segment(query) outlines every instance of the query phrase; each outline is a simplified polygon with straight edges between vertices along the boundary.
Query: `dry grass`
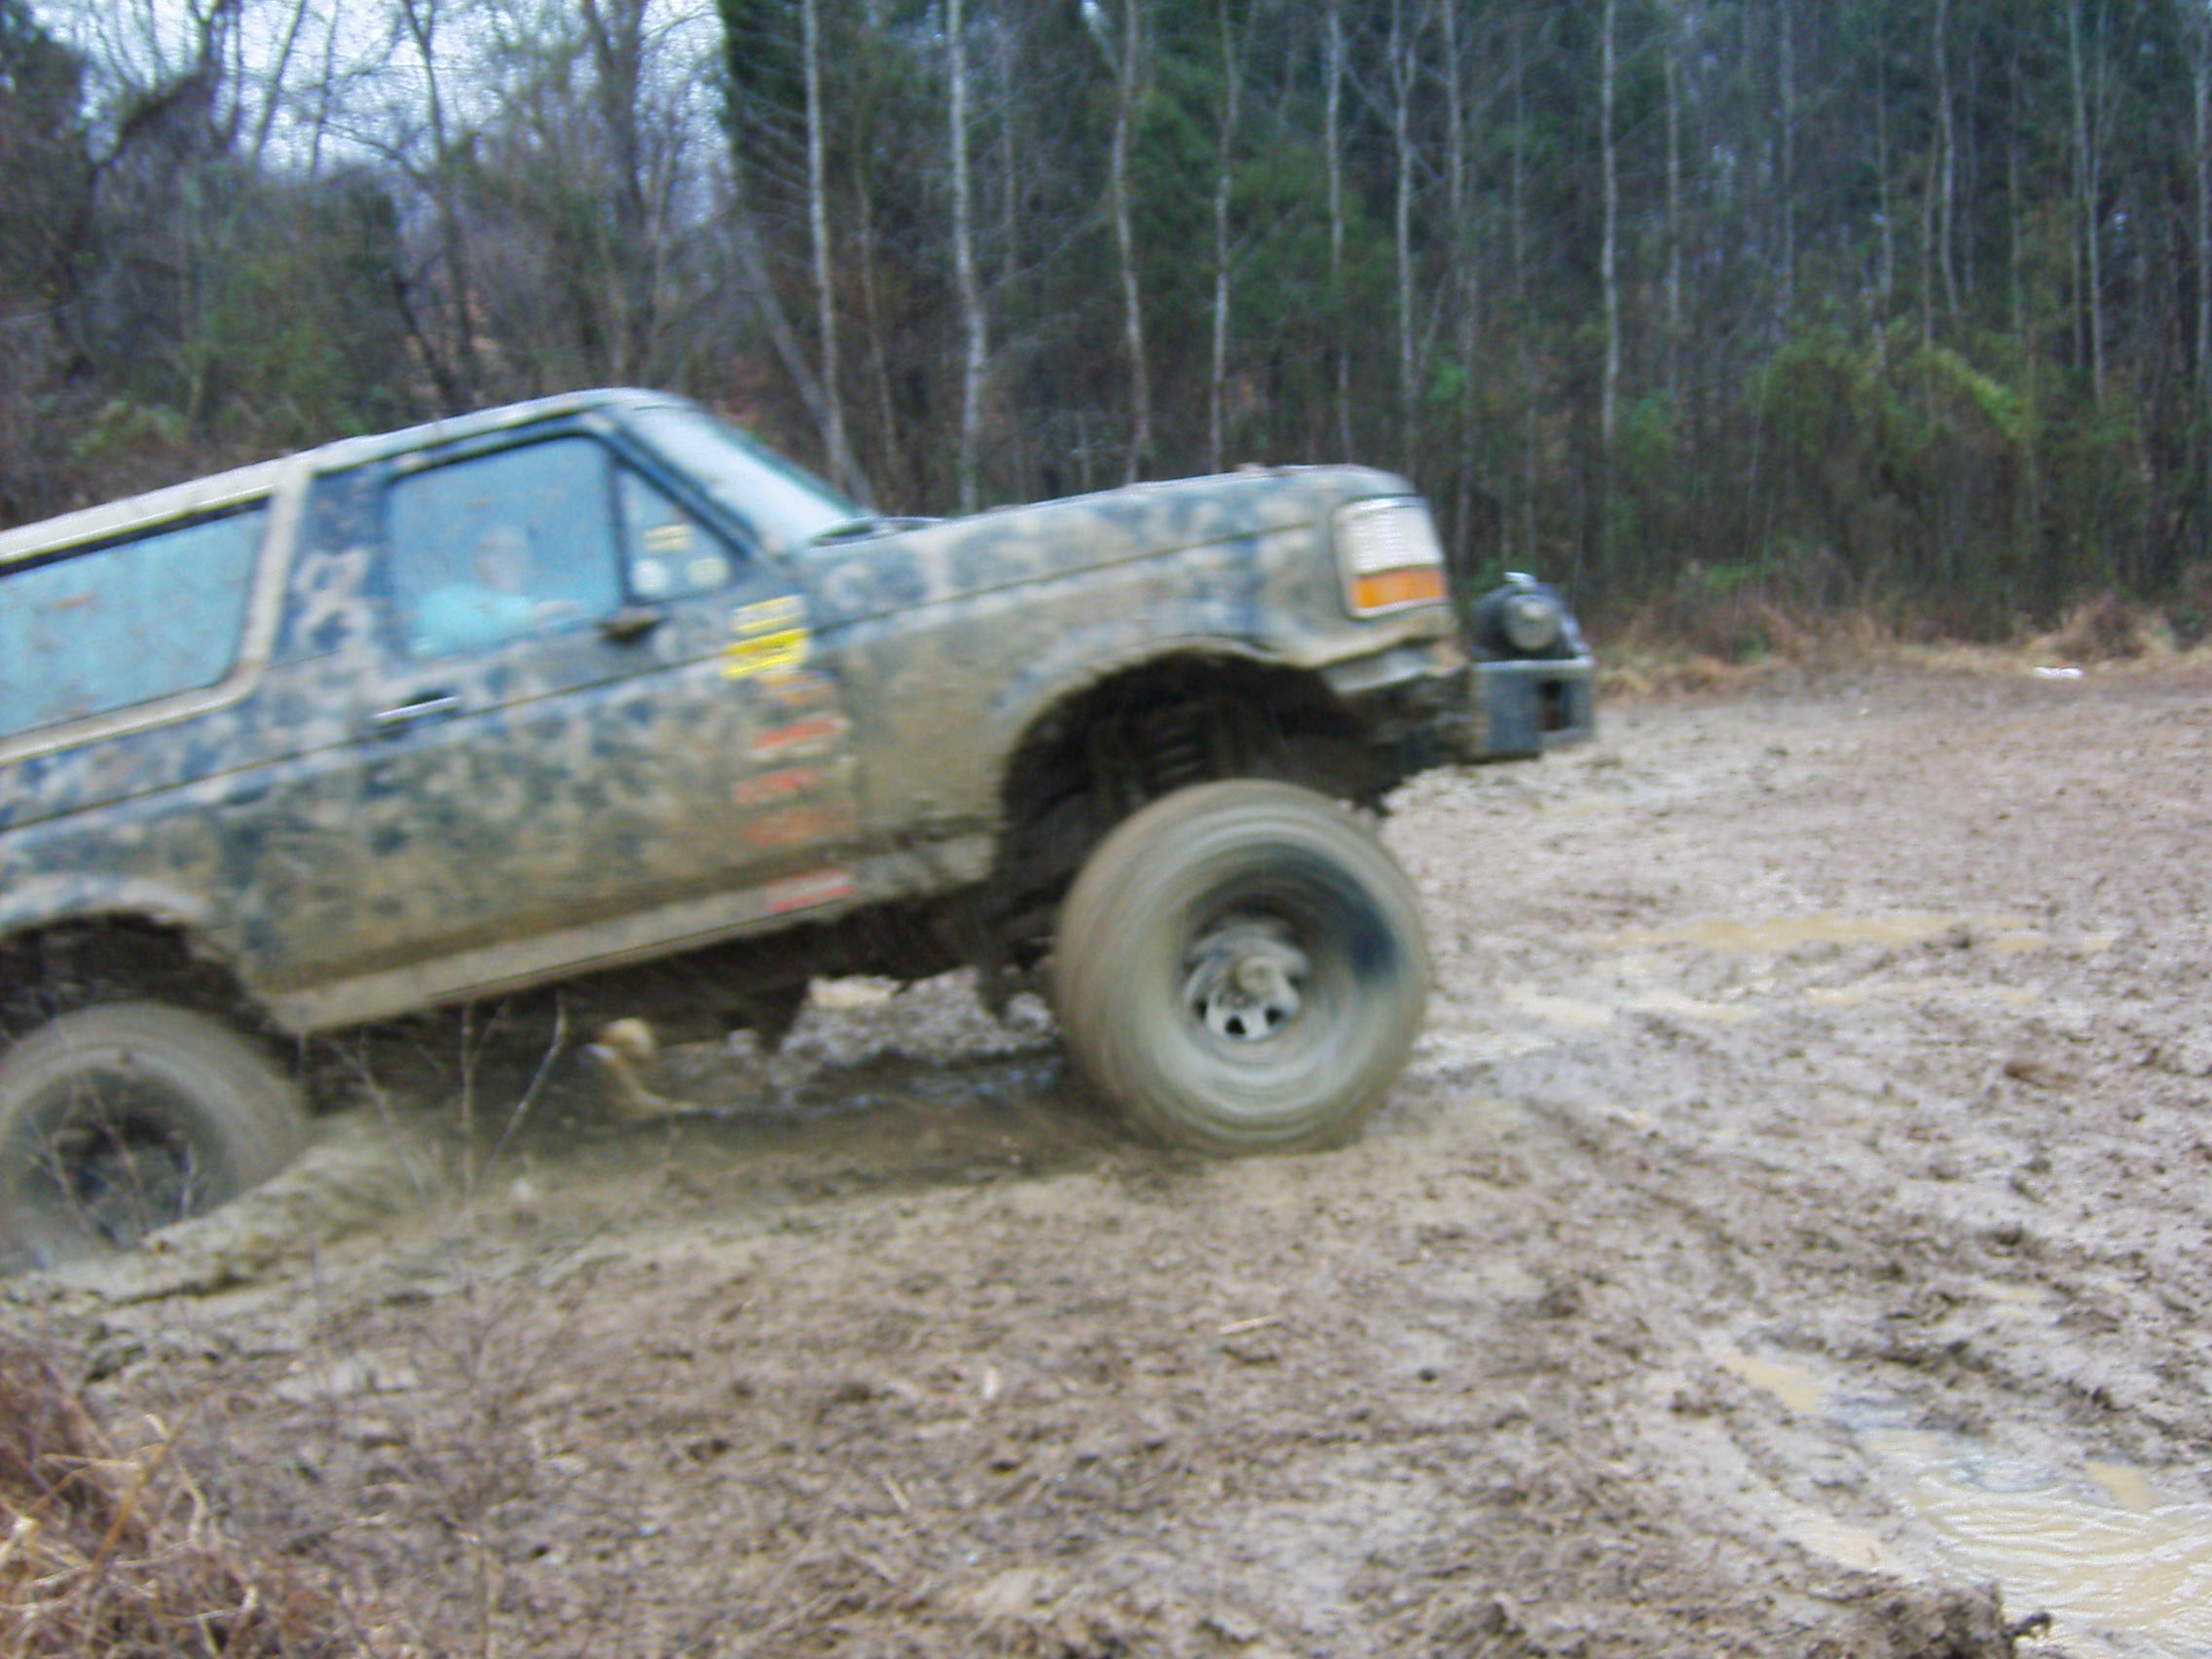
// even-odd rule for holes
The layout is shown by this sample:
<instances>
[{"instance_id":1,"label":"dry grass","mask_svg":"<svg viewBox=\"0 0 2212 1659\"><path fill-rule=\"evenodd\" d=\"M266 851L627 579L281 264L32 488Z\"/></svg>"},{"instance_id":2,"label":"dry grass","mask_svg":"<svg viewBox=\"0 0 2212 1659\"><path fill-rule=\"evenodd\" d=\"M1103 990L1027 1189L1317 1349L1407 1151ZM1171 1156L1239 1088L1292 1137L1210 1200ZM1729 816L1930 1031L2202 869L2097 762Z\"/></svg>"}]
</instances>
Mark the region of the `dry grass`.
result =
<instances>
[{"instance_id":1,"label":"dry grass","mask_svg":"<svg viewBox=\"0 0 2212 1659\"><path fill-rule=\"evenodd\" d=\"M2109 673L2129 667L2212 662L2212 645L2189 606L2166 609L2133 604L2107 593L2080 601L2054 627L1994 644L1970 644L1902 625L1868 611L1813 613L1759 599L1728 599L1698 608L1677 603L1645 609L1598 642L1602 695L1609 701L1656 701L1739 689L1784 673L1891 667L2013 676L2057 672Z\"/></svg>"},{"instance_id":2,"label":"dry grass","mask_svg":"<svg viewBox=\"0 0 2212 1659\"><path fill-rule=\"evenodd\" d=\"M97 1419L47 1352L18 1338L0 1334L0 1659L128 1659L204 1655L208 1659L286 1659L382 1650L339 1598L312 1584L301 1567L270 1552L249 1552L226 1534L174 1449L182 1426L147 1420L145 1437L128 1448Z\"/></svg>"}]
</instances>

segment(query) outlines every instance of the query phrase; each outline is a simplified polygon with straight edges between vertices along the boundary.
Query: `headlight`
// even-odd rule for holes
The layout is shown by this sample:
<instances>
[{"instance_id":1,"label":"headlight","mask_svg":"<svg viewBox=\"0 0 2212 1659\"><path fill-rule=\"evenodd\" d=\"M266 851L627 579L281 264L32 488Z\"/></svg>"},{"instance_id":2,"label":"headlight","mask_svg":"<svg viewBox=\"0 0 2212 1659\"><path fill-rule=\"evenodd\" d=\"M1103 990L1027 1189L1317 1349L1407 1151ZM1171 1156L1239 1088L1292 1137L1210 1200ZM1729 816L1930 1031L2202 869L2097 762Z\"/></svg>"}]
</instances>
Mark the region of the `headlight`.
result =
<instances>
[{"instance_id":1,"label":"headlight","mask_svg":"<svg viewBox=\"0 0 2212 1659\"><path fill-rule=\"evenodd\" d=\"M1354 615L1364 617L1416 606L1442 603L1447 595L1442 553L1424 504L1416 498L1368 500L1340 509L1336 517L1336 546L1348 608Z\"/></svg>"}]
</instances>

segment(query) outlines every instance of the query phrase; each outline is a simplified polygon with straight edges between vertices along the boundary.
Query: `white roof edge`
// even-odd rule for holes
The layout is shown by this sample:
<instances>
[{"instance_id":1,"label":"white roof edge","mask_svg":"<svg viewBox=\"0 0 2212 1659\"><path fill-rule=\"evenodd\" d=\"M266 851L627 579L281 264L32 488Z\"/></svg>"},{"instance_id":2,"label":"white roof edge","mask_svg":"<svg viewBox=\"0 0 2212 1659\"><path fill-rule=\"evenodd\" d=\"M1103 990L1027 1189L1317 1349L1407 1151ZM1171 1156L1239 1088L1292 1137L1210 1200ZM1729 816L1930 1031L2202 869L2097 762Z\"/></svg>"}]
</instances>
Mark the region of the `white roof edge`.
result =
<instances>
[{"instance_id":1,"label":"white roof edge","mask_svg":"<svg viewBox=\"0 0 2212 1659\"><path fill-rule=\"evenodd\" d=\"M154 521L222 508L271 492L295 473L318 473L513 426L607 407L682 403L678 395L625 387L604 387L562 393L424 423L387 432L342 439L278 458L168 486L0 532L0 565L78 542L93 540Z\"/></svg>"}]
</instances>

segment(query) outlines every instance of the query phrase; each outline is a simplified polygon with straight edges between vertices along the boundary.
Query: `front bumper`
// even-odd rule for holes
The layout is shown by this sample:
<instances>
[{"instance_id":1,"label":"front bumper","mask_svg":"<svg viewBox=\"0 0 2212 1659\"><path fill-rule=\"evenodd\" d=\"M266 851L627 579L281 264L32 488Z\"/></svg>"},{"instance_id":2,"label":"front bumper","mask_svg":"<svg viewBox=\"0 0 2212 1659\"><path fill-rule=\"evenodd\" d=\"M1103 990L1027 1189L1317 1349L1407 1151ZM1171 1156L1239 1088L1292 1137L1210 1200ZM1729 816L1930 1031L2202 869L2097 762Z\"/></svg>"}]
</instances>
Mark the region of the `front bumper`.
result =
<instances>
[{"instance_id":1,"label":"front bumper","mask_svg":"<svg viewBox=\"0 0 2212 1659\"><path fill-rule=\"evenodd\" d=\"M1458 758L1470 762L1535 756L1554 747L1590 740L1595 734L1595 661L1586 654L1571 658L1489 661L1472 664L1469 671L1469 706L1460 736Z\"/></svg>"},{"instance_id":2,"label":"front bumper","mask_svg":"<svg viewBox=\"0 0 2212 1659\"><path fill-rule=\"evenodd\" d=\"M1468 661L1456 644L1399 649L1338 666L1327 673L1338 693L1360 712L1371 741L1394 754L1396 770L1409 775L1435 765L1534 757L1555 747L1591 739L1595 734L1595 662L1587 653L1569 657Z\"/></svg>"}]
</instances>

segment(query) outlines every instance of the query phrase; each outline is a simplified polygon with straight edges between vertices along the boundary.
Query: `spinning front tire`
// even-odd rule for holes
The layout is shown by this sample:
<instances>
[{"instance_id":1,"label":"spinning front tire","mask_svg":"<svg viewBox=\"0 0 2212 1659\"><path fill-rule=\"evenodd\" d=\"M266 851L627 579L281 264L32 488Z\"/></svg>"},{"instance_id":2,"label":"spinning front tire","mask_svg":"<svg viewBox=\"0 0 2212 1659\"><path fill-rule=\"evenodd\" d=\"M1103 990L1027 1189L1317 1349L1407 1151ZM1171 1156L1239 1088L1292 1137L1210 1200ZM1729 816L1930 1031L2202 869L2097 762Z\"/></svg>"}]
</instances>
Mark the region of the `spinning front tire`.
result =
<instances>
[{"instance_id":1,"label":"spinning front tire","mask_svg":"<svg viewBox=\"0 0 2212 1659\"><path fill-rule=\"evenodd\" d=\"M1401 1070L1421 1020L1429 974L1416 896L1402 870L1359 820L1312 792L1274 782L1235 781L1188 788L1152 804L1120 825L1093 853L1064 902L1054 950L1054 998L1067 1044L1086 1075L1141 1128L1165 1141L1224 1155L1309 1150L1342 1143L1380 1101Z\"/></svg>"}]
</instances>

